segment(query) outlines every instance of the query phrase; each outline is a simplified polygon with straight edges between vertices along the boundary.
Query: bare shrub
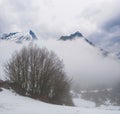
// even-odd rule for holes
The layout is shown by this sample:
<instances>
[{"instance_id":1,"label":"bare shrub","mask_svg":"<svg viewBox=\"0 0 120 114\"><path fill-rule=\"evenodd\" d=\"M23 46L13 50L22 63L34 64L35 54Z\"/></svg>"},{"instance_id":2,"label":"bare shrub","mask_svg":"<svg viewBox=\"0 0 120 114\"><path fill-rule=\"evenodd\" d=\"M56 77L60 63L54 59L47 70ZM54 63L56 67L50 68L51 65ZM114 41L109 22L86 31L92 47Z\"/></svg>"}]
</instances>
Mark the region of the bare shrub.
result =
<instances>
[{"instance_id":1,"label":"bare shrub","mask_svg":"<svg viewBox=\"0 0 120 114\"><path fill-rule=\"evenodd\" d=\"M45 48L40 48L35 45L31 45L33 46L23 47L21 51L17 52L17 51L13 54L12 58L5 64L5 70L6 74L9 78L10 83L12 88L17 92L20 94L25 95L48 102L59 104L73 105L70 95L69 90L70 92L70 85L66 75L63 69L63 62L58 58L54 52L50 52Z\"/></svg>"}]
</instances>

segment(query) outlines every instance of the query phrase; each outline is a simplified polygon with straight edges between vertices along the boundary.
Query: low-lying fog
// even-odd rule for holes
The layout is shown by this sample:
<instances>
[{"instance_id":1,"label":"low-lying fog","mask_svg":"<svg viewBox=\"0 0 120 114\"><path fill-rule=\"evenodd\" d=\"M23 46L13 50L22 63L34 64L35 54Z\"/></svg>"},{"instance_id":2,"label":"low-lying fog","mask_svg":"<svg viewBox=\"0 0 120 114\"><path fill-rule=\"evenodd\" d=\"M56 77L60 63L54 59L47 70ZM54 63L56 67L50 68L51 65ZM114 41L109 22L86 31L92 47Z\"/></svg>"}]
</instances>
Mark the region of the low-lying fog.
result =
<instances>
[{"instance_id":1,"label":"low-lying fog","mask_svg":"<svg viewBox=\"0 0 120 114\"><path fill-rule=\"evenodd\" d=\"M35 42L39 47L45 47L50 50L52 50L62 59L65 66L65 71L70 78L71 79L77 84L78 84L81 86L92 86L98 84L98 85L101 84L101 85L106 84L115 84L119 79L120 81L120 61L111 56L103 56L99 49L95 47L90 45L82 39L78 39L70 41L61 41L53 39L44 40L40 39L39 40ZM0 77L1 79L5 79L3 68L4 63L10 58L12 53L16 50L20 50L23 45L28 45L28 42L23 44L17 44L13 42L3 41L1 41L0 44Z\"/></svg>"}]
</instances>

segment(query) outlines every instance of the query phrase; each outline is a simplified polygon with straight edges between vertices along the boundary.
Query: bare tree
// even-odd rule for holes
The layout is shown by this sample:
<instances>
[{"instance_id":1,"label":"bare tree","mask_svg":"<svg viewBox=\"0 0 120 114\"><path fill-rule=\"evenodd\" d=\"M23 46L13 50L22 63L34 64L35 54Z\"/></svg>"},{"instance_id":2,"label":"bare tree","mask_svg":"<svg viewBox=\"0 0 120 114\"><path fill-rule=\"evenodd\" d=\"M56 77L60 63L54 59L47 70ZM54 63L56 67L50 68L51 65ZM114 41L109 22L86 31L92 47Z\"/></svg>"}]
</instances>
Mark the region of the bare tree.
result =
<instances>
[{"instance_id":1,"label":"bare tree","mask_svg":"<svg viewBox=\"0 0 120 114\"><path fill-rule=\"evenodd\" d=\"M69 90L70 92L70 85L66 75L63 68L63 62L58 58L54 52L50 52L45 48L40 48L35 45L31 45L33 46L24 47L20 52L15 52L12 57L5 65L5 71L8 77L12 87L15 91L23 95L26 95L35 98L43 100L47 102L49 102L59 104L73 105L70 95Z\"/></svg>"}]
</instances>

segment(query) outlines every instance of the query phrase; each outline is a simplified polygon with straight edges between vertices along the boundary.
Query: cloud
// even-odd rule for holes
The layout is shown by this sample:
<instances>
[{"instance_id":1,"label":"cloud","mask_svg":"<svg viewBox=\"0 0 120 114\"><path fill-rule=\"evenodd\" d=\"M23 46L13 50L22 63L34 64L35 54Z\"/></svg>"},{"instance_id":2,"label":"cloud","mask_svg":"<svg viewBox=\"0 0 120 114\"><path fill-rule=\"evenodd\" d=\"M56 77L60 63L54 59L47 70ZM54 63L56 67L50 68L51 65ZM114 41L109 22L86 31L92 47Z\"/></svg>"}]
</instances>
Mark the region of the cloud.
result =
<instances>
[{"instance_id":1,"label":"cloud","mask_svg":"<svg viewBox=\"0 0 120 114\"><path fill-rule=\"evenodd\" d=\"M119 34L120 28L120 20L119 22L120 18L120 13L116 15L117 16L112 17L106 22L100 26L100 31L97 31L97 32L90 35L89 38L89 39L93 41L93 43L97 44L98 45L103 48L109 52L115 53L119 53L120 43L120 32Z\"/></svg>"},{"instance_id":2,"label":"cloud","mask_svg":"<svg viewBox=\"0 0 120 114\"><path fill-rule=\"evenodd\" d=\"M120 65L120 61L110 56L104 57L99 50L99 49L92 46L87 43L82 39L78 39L70 41L58 41L54 39L51 39L53 38L45 40L41 39L35 43L40 47L47 47L47 49L54 51L61 60L63 60L63 62L65 66L65 71L70 78L71 79L73 79L73 82L81 84L79 85L81 86L85 86L100 85L105 84L109 85L110 84L114 84L118 81L120 80L120 69L119 71ZM4 78L3 65L11 56L12 53L16 50L20 50L23 45L29 45L26 43L22 45L11 42L0 42L0 51L1 55L0 64L0 70L1 78Z\"/></svg>"},{"instance_id":3,"label":"cloud","mask_svg":"<svg viewBox=\"0 0 120 114\"><path fill-rule=\"evenodd\" d=\"M102 16L101 21L99 21L100 19L98 18L99 23L98 21L97 24L98 22L98 27L97 25L98 29L96 31L89 35L89 39L97 45L98 45L108 51L114 53L119 52L120 43L118 42L120 38L120 32L119 34L120 28L120 20L119 22L120 18L120 12L118 10L119 5L117 4L120 4L120 1L116 0L113 4L113 1L111 1L107 4L105 8L102 8L101 11L102 15L97 15L99 16L97 17ZM105 6L104 4L103 7Z\"/></svg>"},{"instance_id":4,"label":"cloud","mask_svg":"<svg viewBox=\"0 0 120 114\"><path fill-rule=\"evenodd\" d=\"M5 80L6 78L4 71L4 65L9 59L16 50L19 51L23 46L27 46L29 44L27 42L22 45L12 42L6 41L0 41L0 79L1 79Z\"/></svg>"},{"instance_id":5,"label":"cloud","mask_svg":"<svg viewBox=\"0 0 120 114\"><path fill-rule=\"evenodd\" d=\"M116 16L118 17L115 17L107 22L104 26L103 24L103 29L111 33L112 33L118 30L119 28L120 30L120 23L119 19L120 21L120 16Z\"/></svg>"},{"instance_id":6,"label":"cloud","mask_svg":"<svg viewBox=\"0 0 120 114\"><path fill-rule=\"evenodd\" d=\"M77 40L63 42L61 41L50 40L37 42L38 45L43 47L44 46L48 48L49 50L53 50L63 61L65 65L65 70L67 73L71 78L82 86L90 86L95 84L99 85L104 84L115 84L120 78L120 72L119 70L120 66L120 62L117 60L111 57L104 57L98 49L88 44L82 39L75 39Z\"/></svg>"},{"instance_id":7,"label":"cloud","mask_svg":"<svg viewBox=\"0 0 120 114\"><path fill-rule=\"evenodd\" d=\"M61 35L68 34L72 33L76 31L80 31L82 33L87 37L94 33L102 31L102 26L108 23L108 27L109 27L110 22L109 24L108 22L119 13L119 0L91 0L93 1L85 0L35 0L24 0L26 1L20 0L10 0L12 1L6 0L1 0L0 7L0 21L1 19L0 28L0 33L3 33L15 31L25 31L29 29L33 29L38 33L40 37L46 38L51 37L57 37L57 38Z\"/></svg>"}]
</instances>

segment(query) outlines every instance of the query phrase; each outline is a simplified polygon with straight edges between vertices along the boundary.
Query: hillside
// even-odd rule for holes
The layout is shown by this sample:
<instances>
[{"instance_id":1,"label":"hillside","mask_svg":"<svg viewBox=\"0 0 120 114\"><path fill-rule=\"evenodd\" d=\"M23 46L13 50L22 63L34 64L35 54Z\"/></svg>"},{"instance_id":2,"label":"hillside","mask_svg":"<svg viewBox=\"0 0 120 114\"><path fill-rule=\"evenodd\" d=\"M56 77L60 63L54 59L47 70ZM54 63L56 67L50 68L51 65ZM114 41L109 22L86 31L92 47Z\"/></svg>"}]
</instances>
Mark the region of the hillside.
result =
<instances>
[{"instance_id":1,"label":"hillside","mask_svg":"<svg viewBox=\"0 0 120 114\"><path fill-rule=\"evenodd\" d=\"M14 93L11 91L5 89L4 88L2 92L0 92L0 114L34 114L32 113L37 114L82 114L80 113L87 114L119 114L120 112L119 110L114 110L112 109L110 110L102 108L104 109L98 109L93 107L93 108L74 107L62 106L57 105L53 105L41 102L41 101L34 100L30 98L19 96L18 94Z\"/></svg>"}]
</instances>

